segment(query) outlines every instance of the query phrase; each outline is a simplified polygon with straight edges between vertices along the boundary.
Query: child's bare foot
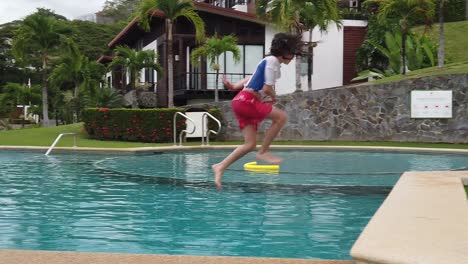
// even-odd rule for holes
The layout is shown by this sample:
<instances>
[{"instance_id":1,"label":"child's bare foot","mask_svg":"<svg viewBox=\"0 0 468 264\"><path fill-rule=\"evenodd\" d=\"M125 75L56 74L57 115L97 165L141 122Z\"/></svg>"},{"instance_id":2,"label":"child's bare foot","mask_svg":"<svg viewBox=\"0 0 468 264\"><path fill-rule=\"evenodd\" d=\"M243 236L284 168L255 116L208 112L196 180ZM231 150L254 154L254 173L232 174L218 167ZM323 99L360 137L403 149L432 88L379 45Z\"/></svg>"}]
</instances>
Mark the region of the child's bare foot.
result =
<instances>
[{"instance_id":1,"label":"child's bare foot","mask_svg":"<svg viewBox=\"0 0 468 264\"><path fill-rule=\"evenodd\" d=\"M224 170L220 164L219 163L212 166L212 170L214 175L215 181L215 183L218 189L222 189L222 185L221 182Z\"/></svg>"},{"instance_id":2,"label":"child's bare foot","mask_svg":"<svg viewBox=\"0 0 468 264\"><path fill-rule=\"evenodd\" d=\"M256 155L256 159L269 163L276 164L282 163L283 159L273 155L269 152L264 152L266 153L257 153Z\"/></svg>"}]
</instances>

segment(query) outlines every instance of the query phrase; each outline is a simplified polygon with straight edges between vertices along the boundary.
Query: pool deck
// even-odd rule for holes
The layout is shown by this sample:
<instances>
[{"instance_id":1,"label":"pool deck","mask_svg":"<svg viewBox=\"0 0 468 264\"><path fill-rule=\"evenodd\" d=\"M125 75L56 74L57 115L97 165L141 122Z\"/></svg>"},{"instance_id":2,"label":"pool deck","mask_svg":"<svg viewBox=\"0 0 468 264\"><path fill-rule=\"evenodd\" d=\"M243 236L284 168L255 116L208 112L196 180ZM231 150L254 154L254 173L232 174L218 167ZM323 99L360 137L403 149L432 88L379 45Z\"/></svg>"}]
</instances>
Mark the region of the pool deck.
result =
<instances>
[{"instance_id":1,"label":"pool deck","mask_svg":"<svg viewBox=\"0 0 468 264\"><path fill-rule=\"evenodd\" d=\"M12 250L0 250L0 263L3 264L131 264L146 264L153 263L176 264L267 264L352 264L352 261L336 260L315 260L293 259L269 258L222 257L198 256L177 256L161 255L139 254L123 254L101 253L85 253L71 252L49 251L34 251Z\"/></svg>"},{"instance_id":2,"label":"pool deck","mask_svg":"<svg viewBox=\"0 0 468 264\"><path fill-rule=\"evenodd\" d=\"M0 264L63 264L67 263L76 264L88 263L97 264L143 263L192 264L208 264L212 263L235 264L267 263L306 264L413 264L468 263L468 200L463 185L468 185L468 171L432 171L428 172L404 172L391 192L364 229L351 250L353 261L263 258L150 255L45 251L0 250ZM458 149L402 148L394 147L340 146L282 146L271 146L276 149L357 150L464 154L468 154L468 150ZM54 151L98 151L120 153L140 153L187 150L231 149L237 146L224 145L222 146L180 146L133 148L128 149L65 147L55 148ZM34 147L0 146L0 150L46 151L48 147Z\"/></svg>"},{"instance_id":3,"label":"pool deck","mask_svg":"<svg viewBox=\"0 0 468 264\"><path fill-rule=\"evenodd\" d=\"M435 264L450 263L457 264L468 263L468 201L463 182L467 182L468 176L468 171L432 171L430 172L405 172L400 178L387 198L374 215L357 240L351 250L351 255L357 264L373 264L377 263L388 264Z\"/></svg>"}]
</instances>

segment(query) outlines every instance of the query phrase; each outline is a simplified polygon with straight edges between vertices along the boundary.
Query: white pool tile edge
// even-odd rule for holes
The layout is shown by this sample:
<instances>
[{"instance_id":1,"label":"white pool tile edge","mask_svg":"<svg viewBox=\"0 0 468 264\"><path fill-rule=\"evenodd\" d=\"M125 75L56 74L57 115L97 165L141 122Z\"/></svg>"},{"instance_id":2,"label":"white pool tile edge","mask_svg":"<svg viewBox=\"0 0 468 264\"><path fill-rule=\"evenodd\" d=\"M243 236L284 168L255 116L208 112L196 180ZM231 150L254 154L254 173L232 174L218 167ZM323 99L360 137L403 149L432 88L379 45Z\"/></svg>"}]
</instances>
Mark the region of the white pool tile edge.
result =
<instances>
[{"instance_id":1,"label":"white pool tile edge","mask_svg":"<svg viewBox=\"0 0 468 264\"><path fill-rule=\"evenodd\" d=\"M309 150L357 150L380 151L409 152L440 153L468 154L468 149L433 148L402 147L367 146L323 146L283 145L272 145L271 149ZM52 152L52 153L57 150L62 151L85 151L131 153L140 153L151 152L187 150L225 149L234 149L239 145L215 145L203 146L199 146L163 146L149 147L127 148L104 148L82 147L55 147ZM0 146L0 150L15 150L47 151L49 147L41 146ZM257 148L261 147L257 144Z\"/></svg>"},{"instance_id":2,"label":"white pool tile edge","mask_svg":"<svg viewBox=\"0 0 468 264\"><path fill-rule=\"evenodd\" d=\"M467 182L468 171L446 171L432 172L407 172L403 174L389 195L374 215L357 240L351 250L351 255L356 264L432 264L451 263L455 264L468 263L468 200L463 185L463 181Z\"/></svg>"}]
</instances>

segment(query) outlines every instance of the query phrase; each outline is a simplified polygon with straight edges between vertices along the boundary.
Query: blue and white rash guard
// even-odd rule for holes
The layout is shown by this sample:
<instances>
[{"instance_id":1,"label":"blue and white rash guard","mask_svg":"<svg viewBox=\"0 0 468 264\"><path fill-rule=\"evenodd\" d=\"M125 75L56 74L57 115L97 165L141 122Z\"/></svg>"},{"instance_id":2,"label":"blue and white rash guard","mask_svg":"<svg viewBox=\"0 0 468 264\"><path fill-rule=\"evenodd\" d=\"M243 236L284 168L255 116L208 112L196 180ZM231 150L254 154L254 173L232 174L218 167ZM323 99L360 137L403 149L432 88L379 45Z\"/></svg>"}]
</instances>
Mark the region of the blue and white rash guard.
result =
<instances>
[{"instance_id":1,"label":"blue and white rash guard","mask_svg":"<svg viewBox=\"0 0 468 264\"><path fill-rule=\"evenodd\" d=\"M276 82L281 76L281 66L279 60L274 56L267 56L259 62L256 69L254 73L248 82L245 86L258 92L262 89L264 85L274 86Z\"/></svg>"}]
</instances>

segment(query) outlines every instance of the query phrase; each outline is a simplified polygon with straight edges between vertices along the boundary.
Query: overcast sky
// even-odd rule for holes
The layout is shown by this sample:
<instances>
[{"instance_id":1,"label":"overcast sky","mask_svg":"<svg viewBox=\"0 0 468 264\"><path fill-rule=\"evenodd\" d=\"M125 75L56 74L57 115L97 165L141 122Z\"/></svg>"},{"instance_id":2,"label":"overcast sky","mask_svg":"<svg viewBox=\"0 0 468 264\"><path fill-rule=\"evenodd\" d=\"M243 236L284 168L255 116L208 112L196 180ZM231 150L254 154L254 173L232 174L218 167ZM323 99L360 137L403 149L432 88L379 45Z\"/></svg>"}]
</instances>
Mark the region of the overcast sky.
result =
<instances>
[{"instance_id":1,"label":"overcast sky","mask_svg":"<svg viewBox=\"0 0 468 264\"><path fill-rule=\"evenodd\" d=\"M15 20L22 19L29 14L34 13L37 8L45 8L53 10L57 14L64 16L71 20L77 17L88 14L94 13L101 10L105 1L106 0L0 0L0 25Z\"/></svg>"}]
</instances>

